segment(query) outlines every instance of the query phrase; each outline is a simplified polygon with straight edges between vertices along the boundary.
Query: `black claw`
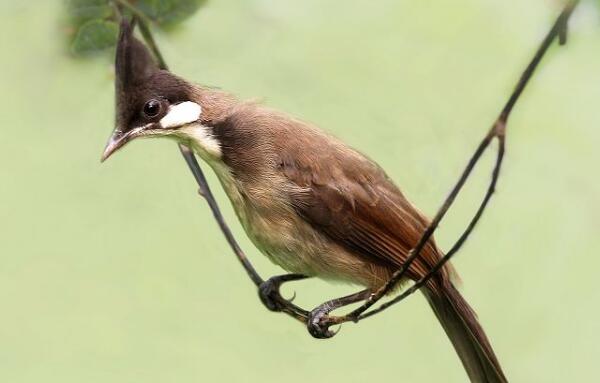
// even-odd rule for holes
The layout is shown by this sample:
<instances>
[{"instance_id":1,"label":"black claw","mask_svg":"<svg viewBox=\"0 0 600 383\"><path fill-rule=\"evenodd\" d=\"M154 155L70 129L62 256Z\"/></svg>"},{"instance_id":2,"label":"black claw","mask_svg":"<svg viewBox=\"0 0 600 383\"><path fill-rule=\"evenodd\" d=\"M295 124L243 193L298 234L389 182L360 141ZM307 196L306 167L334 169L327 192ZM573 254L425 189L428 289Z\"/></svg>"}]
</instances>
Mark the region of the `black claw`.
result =
<instances>
[{"instance_id":1,"label":"black claw","mask_svg":"<svg viewBox=\"0 0 600 383\"><path fill-rule=\"evenodd\" d=\"M291 303L292 302L295 300L296 296L297 296L295 291L294 290L292 297L286 300Z\"/></svg>"}]
</instances>

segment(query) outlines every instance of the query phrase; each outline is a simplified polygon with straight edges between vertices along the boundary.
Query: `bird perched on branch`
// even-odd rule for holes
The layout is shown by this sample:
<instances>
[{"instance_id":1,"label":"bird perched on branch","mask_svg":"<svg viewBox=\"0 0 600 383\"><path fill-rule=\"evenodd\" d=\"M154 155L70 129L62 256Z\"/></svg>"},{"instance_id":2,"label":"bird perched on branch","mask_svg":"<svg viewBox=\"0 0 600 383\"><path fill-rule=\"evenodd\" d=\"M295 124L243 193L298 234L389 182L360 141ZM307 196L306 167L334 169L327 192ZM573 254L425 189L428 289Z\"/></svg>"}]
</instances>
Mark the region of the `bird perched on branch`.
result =
<instances>
[{"instance_id":1,"label":"bird perched on branch","mask_svg":"<svg viewBox=\"0 0 600 383\"><path fill-rule=\"evenodd\" d=\"M224 92L196 85L158 68L151 54L142 43L133 37L133 26L125 20L121 26L116 56L116 127L104 151L102 161L136 137L168 137L190 147L214 170L227 194L244 229L255 245L275 263L289 272L331 280L340 280L363 286L366 290L312 311L308 323L311 335L324 338L332 335L322 324L322 319L332 310L364 299L387 282L394 272L402 265L428 225L428 219L413 206L381 168L368 158L310 124L252 102L243 102ZM421 289L455 348L472 382L507 382L500 365L488 340L473 311L454 286L454 270L447 264ZM408 270L407 277L413 280L421 279L444 255L431 239ZM270 289L264 288L263 300L268 302Z\"/></svg>"}]
</instances>

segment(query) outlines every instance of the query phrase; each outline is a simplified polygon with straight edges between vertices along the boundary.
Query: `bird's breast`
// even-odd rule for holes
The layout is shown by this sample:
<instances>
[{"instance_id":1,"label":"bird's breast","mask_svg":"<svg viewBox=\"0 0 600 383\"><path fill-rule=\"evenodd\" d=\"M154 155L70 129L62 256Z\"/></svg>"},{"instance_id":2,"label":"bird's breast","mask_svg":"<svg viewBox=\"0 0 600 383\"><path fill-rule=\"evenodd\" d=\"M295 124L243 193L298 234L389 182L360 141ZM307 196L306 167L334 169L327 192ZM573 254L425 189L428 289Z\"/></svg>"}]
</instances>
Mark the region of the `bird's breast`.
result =
<instances>
[{"instance_id":1,"label":"bird's breast","mask_svg":"<svg viewBox=\"0 0 600 383\"><path fill-rule=\"evenodd\" d=\"M313 248L323 246L322 241L310 241L314 244L308 246L302 246L307 236L311 236L311 229L301 222L276 188L268 187L261 187L236 179L228 168L221 164L212 164L214 169L247 235L258 248L275 263L292 272L308 272L309 268L305 261L305 253L318 250Z\"/></svg>"},{"instance_id":2,"label":"bird's breast","mask_svg":"<svg viewBox=\"0 0 600 383\"><path fill-rule=\"evenodd\" d=\"M266 188L243 182L235 178L230 171L222 165L212 165L217 174L247 235L259 250L273 262L287 271L332 280L341 280L365 285L372 275L367 272L370 266L343 249L302 219L295 211L282 192L282 187L272 187Z\"/></svg>"}]
</instances>

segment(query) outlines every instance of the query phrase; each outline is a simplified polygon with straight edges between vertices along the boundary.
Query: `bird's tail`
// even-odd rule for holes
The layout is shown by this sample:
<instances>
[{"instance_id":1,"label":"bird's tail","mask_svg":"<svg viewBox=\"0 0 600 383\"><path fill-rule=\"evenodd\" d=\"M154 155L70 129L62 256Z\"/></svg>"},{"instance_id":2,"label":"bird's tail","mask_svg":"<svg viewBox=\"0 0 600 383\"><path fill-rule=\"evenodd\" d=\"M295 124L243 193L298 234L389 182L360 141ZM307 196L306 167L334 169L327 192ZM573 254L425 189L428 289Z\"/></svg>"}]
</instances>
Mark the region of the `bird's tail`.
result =
<instances>
[{"instance_id":1,"label":"bird's tail","mask_svg":"<svg viewBox=\"0 0 600 383\"><path fill-rule=\"evenodd\" d=\"M434 312L451 341L471 381L475 383L506 383L507 379L504 374L484 331L480 325L474 312L452 283L448 281L441 291L423 290Z\"/></svg>"}]
</instances>

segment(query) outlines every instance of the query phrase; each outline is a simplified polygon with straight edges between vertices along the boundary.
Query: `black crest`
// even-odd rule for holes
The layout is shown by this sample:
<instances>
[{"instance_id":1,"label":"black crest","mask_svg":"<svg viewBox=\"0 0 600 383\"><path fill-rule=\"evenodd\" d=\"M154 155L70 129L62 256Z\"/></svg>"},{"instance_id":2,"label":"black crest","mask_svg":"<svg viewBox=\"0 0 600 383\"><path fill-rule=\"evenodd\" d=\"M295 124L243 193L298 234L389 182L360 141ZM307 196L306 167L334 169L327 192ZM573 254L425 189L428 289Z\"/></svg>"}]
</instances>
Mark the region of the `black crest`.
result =
<instances>
[{"instance_id":1,"label":"black crest","mask_svg":"<svg viewBox=\"0 0 600 383\"><path fill-rule=\"evenodd\" d=\"M122 20L120 27L120 32L116 51L115 68L116 75L115 82L116 104L116 128L123 132L150 122L156 122L166 114L169 105L189 100L190 86L183 80L165 70L160 69L153 55L143 43L134 37L135 21ZM142 111L149 102L153 103L158 112L150 117Z\"/></svg>"},{"instance_id":2,"label":"black crest","mask_svg":"<svg viewBox=\"0 0 600 383\"><path fill-rule=\"evenodd\" d=\"M159 70L158 66L152 55L142 42L141 42L132 35L135 27L135 22L130 22L123 18L120 26L120 30L116 53L115 65L116 77L116 88L117 94L126 93L133 90L138 87Z\"/></svg>"}]
</instances>

